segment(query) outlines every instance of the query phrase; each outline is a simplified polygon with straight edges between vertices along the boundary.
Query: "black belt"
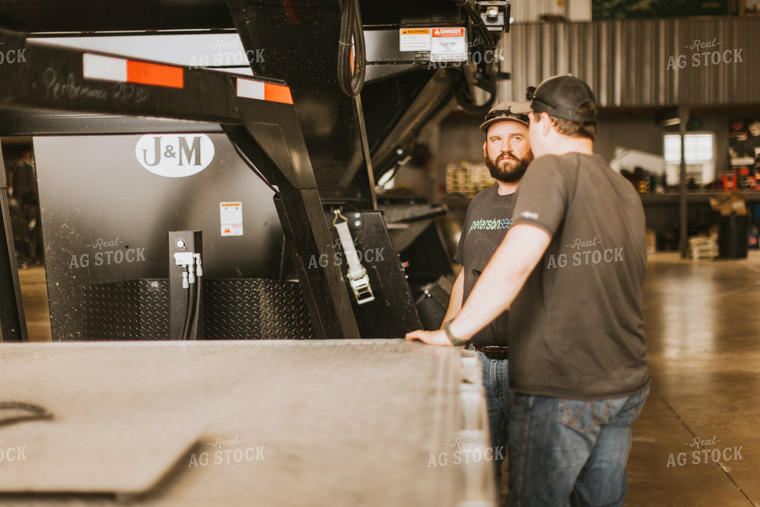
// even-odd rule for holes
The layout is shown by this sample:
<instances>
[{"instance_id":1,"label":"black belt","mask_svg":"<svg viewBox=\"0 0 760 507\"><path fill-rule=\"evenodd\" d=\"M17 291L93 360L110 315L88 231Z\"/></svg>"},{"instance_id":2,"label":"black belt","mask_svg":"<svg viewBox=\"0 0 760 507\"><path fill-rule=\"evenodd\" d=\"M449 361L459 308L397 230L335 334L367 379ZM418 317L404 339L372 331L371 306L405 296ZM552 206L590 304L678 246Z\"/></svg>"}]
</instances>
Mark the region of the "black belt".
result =
<instances>
[{"instance_id":1,"label":"black belt","mask_svg":"<svg viewBox=\"0 0 760 507\"><path fill-rule=\"evenodd\" d=\"M508 359L508 347L496 346L484 346L472 345L476 350L483 353L487 358L499 360Z\"/></svg>"}]
</instances>

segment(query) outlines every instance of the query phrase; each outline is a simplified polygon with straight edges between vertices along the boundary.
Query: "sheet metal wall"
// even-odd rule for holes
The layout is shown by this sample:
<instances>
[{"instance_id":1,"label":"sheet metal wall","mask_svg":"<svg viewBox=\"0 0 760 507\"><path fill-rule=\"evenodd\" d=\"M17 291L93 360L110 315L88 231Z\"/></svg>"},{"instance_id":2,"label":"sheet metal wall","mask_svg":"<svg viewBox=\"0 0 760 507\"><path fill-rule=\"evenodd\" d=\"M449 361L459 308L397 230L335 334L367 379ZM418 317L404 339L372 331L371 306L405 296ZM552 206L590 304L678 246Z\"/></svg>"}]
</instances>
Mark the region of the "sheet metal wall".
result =
<instances>
[{"instance_id":1,"label":"sheet metal wall","mask_svg":"<svg viewBox=\"0 0 760 507\"><path fill-rule=\"evenodd\" d=\"M511 15L516 22L522 22L537 21L541 15L554 15L565 16L568 12L563 2L556 0L532 0L528 1L522 0L512 1Z\"/></svg>"},{"instance_id":2,"label":"sheet metal wall","mask_svg":"<svg viewBox=\"0 0 760 507\"><path fill-rule=\"evenodd\" d=\"M756 18L714 18L612 21L573 23L530 23L513 25L509 40L508 61L512 66L512 80L504 84L501 90L503 100L524 100L525 88L553 75L571 73L587 81L595 92L601 107L645 107L650 106L748 104L760 102L760 19ZM701 52L720 52L720 63L714 63L710 54L706 66ZM715 45L693 50L695 41ZM683 68L678 68L679 56L683 64Z\"/></svg>"}]
</instances>

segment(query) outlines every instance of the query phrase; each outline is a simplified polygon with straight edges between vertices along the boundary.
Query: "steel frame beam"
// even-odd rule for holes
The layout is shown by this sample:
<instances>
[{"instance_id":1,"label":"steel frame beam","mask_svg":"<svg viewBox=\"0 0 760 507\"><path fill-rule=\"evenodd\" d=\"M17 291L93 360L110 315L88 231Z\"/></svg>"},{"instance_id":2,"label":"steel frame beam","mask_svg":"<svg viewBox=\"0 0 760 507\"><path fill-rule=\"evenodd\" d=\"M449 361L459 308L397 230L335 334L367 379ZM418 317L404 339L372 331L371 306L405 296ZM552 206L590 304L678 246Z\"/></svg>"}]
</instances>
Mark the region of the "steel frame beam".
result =
<instances>
[{"instance_id":1,"label":"steel frame beam","mask_svg":"<svg viewBox=\"0 0 760 507\"><path fill-rule=\"evenodd\" d=\"M0 292L0 342L27 342L28 338L21 293L14 244L14 239L11 222L8 197L7 178L2 152L2 148L0 145L0 211L2 215L0 222L0 280L7 281L2 285L8 289Z\"/></svg>"}]
</instances>

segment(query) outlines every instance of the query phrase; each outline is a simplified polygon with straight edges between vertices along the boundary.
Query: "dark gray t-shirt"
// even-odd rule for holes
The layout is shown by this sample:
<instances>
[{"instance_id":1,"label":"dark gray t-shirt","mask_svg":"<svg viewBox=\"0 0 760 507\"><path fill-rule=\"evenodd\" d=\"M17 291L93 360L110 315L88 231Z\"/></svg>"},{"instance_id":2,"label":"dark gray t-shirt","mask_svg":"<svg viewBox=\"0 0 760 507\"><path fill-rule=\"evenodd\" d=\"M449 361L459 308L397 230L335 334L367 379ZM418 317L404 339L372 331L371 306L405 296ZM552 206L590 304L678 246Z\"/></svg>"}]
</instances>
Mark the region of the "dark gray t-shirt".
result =
<instances>
[{"instance_id":1,"label":"dark gray t-shirt","mask_svg":"<svg viewBox=\"0 0 760 507\"><path fill-rule=\"evenodd\" d=\"M462 233L454 259L464 267L464 281L463 302L467 299L481 273L511 226L511 218L516 194L498 195L498 185L494 185L479 192L472 200L467 211ZM478 346L489 345L507 346L508 312L504 312L472 338L471 343Z\"/></svg>"},{"instance_id":2,"label":"dark gray t-shirt","mask_svg":"<svg viewBox=\"0 0 760 507\"><path fill-rule=\"evenodd\" d=\"M563 156L547 155L534 160L518 188L514 212L514 224L530 224L546 230L552 237L550 245L512 305L509 327L510 367L510 385L516 393L585 400L621 397L638 392L649 383L648 363L643 329L642 298L646 262L645 221L641 200L631 183L612 170L600 156L572 153Z\"/></svg>"}]
</instances>

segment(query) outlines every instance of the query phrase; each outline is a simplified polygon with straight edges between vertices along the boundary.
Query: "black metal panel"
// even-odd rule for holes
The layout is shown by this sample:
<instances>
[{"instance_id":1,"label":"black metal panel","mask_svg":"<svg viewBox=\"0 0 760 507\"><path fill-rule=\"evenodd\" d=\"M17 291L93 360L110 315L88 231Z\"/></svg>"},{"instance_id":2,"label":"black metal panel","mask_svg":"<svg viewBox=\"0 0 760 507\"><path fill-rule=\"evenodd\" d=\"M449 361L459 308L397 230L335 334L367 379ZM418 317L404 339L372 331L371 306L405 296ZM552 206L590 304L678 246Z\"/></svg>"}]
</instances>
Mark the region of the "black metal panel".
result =
<instances>
[{"instance_id":1,"label":"black metal panel","mask_svg":"<svg viewBox=\"0 0 760 507\"><path fill-rule=\"evenodd\" d=\"M323 201L351 202L356 208L374 208L374 182L370 182L371 167L363 155L363 119L359 113L355 99L340 92L337 75L340 22L340 3L336 0L292 0L285 2L246 0L228 0L228 4L243 44L247 51L266 49L265 62L251 62L255 75L264 75L285 80L291 87L296 108L318 185L320 195Z\"/></svg>"},{"instance_id":2,"label":"black metal panel","mask_svg":"<svg viewBox=\"0 0 760 507\"><path fill-rule=\"evenodd\" d=\"M228 277L279 277L282 233L271 197L273 193L246 166L223 134L208 134L216 151L207 169L185 178L168 178L155 175L139 164L135 151L141 136L83 136L35 137L34 141L45 244L45 254L53 339L77 339L68 334L79 311L79 286L146 278L168 278L167 232L171 230L205 230L204 259L205 276L213 278ZM242 236L222 236L220 229L220 202L242 202Z\"/></svg>"},{"instance_id":3,"label":"black metal panel","mask_svg":"<svg viewBox=\"0 0 760 507\"><path fill-rule=\"evenodd\" d=\"M206 339L309 339L314 337L310 316L306 308L298 283L266 279L209 279L204 282L203 304L206 309ZM81 287L82 321L66 331L67 336L78 336L84 340L166 340L169 336L169 282L165 279L147 279L94 285Z\"/></svg>"},{"instance_id":4,"label":"black metal panel","mask_svg":"<svg viewBox=\"0 0 760 507\"><path fill-rule=\"evenodd\" d=\"M35 109L24 109L0 108L0 136L18 136L41 135L70 134L130 134L141 131L152 132L222 132L219 124L164 119L160 118L139 118L135 117L66 112Z\"/></svg>"},{"instance_id":5,"label":"black metal panel","mask_svg":"<svg viewBox=\"0 0 760 507\"><path fill-rule=\"evenodd\" d=\"M452 22L465 23L466 19L454 1L438 0L416 0L407 2L381 2L365 1L361 2L362 19L365 26L390 25L394 26L407 25L430 25L435 24L446 25Z\"/></svg>"},{"instance_id":6,"label":"black metal panel","mask_svg":"<svg viewBox=\"0 0 760 507\"><path fill-rule=\"evenodd\" d=\"M446 277L442 276L435 282L425 285L422 289L422 294L416 299L417 308L423 324L423 329L430 330L435 330L440 329L449 305L453 283L454 275Z\"/></svg>"},{"instance_id":7,"label":"black metal panel","mask_svg":"<svg viewBox=\"0 0 760 507\"><path fill-rule=\"evenodd\" d=\"M423 221L427 225L424 230L401 254L402 260L409 263L407 270L410 283L415 287L433 282L440 277L453 274L450 259L443 242L441 233L435 221Z\"/></svg>"},{"instance_id":8,"label":"black metal panel","mask_svg":"<svg viewBox=\"0 0 760 507\"><path fill-rule=\"evenodd\" d=\"M221 0L131 0L127 2L120 0L0 0L0 25L20 31L37 32L125 31L138 30L159 30L233 28L225 3Z\"/></svg>"},{"instance_id":9,"label":"black metal panel","mask_svg":"<svg viewBox=\"0 0 760 507\"><path fill-rule=\"evenodd\" d=\"M359 305L346 278L346 284L362 338L402 338L406 332L421 328L421 323L413 299L397 254L390 240L381 211L364 211L362 212L345 212L356 250L362 264L367 271L375 300ZM348 263L335 227L331 227L336 253L335 257L312 258L307 261L312 270L321 264L331 264L339 266L346 276L348 269Z\"/></svg>"},{"instance_id":10,"label":"black metal panel","mask_svg":"<svg viewBox=\"0 0 760 507\"><path fill-rule=\"evenodd\" d=\"M28 341L28 339L17 269L13 235L10 217L7 189L7 177L2 152L2 147L0 146L0 279L2 283L2 290L0 290L0 342L13 342Z\"/></svg>"},{"instance_id":11,"label":"black metal panel","mask_svg":"<svg viewBox=\"0 0 760 507\"><path fill-rule=\"evenodd\" d=\"M291 254L291 258L298 272L307 306L312 313L317 338L359 337L359 333L348 299L341 271L332 264L309 270L304 263L309 257L324 255L331 256L334 252L318 192L314 184L307 186L305 178L289 177L280 168L241 127L227 126L226 131L231 140L249 157L248 162L269 181L278 186L279 194L274 200ZM301 156L294 161L293 167L309 164L309 158ZM302 148L290 156L296 157L305 153ZM304 184L301 188L295 187L293 181ZM295 132L276 130L281 135ZM299 137L292 142L300 141L299 148L304 141Z\"/></svg>"},{"instance_id":12,"label":"black metal panel","mask_svg":"<svg viewBox=\"0 0 760 507\"><path fill-rule=\"evenodd\" d=\"M105 31L218 29L233 28L233 23L224 0L132 0L128 2L121 0L0 0L0 25L17 30L33 32L82 32ZM453 1L439 0L416 0L412 2L399 3L387 2L361 2L362 16L366 25L404 23L421 23L442 22L458 14L458 8ZM285 5L296 2L281 2Z\"/></svg>"}]
</instances>

